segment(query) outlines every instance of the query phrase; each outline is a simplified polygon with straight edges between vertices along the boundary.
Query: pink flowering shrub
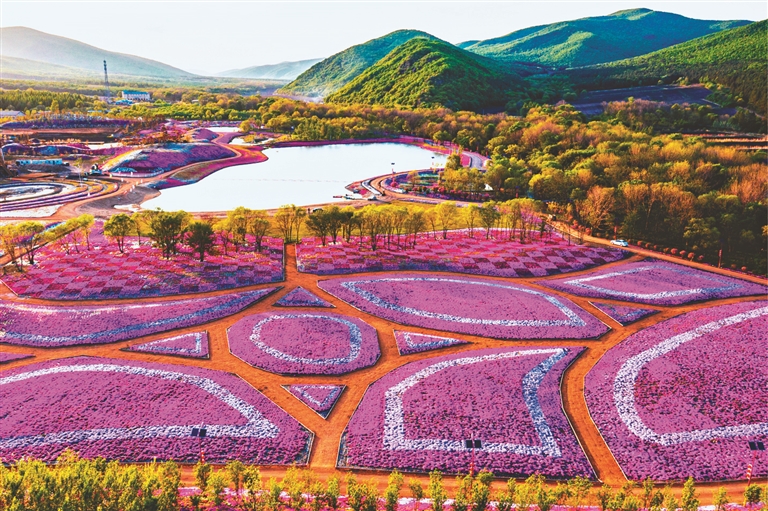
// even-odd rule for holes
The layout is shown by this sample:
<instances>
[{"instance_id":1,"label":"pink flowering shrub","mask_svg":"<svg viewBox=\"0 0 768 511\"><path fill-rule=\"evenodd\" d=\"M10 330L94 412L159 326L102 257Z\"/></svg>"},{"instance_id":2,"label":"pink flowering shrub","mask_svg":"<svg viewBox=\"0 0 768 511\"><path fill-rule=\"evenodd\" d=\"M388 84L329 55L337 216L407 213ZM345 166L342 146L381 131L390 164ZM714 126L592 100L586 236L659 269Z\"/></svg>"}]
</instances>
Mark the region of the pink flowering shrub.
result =
<instances>
[{"instance_id":1,"label":"pink flowering shrub","mask_svg":"<svg viewBox=\"0 0 768 511\"><path fill-rule=\"evenodd\" d=\"M89 357L74 357L30 365L0 373L0 459L16 460L25 455L51 462L66 448L72 448L85 458L101 457L127 462L149 462L155 459L196 462L203 450L207 461L219 464L234 459L257 464L303 464L307 462L313 435L285 412L239 377L228 373L192 367ZM191 436L201 428L207 429L205 437Z\"/></svg>"},{"instance_id":2,"label":"pink flowering shrub","mask_svg":"<svg viewBox=\"0 0 768 511\"><path fill-rule=\"evenodd\" d=\"M5 343L41 347L55 347L116 342L170 330L202 324L236 313L278 289L273 287L258 290L203 298L150 302L87 306L53 306L4 301L0 300L0 316L2 320L3 335L0 339Z\"/></svg>"},{"instance_id":3,"label":"pink flowering shrub","mask_svg":"<svg viewBox=\"0 0 768 511\"><path fill-rule=\"evenodd\" d=\"M559 387L563 372L583 348L577 347L530 346L523 348L497 348L469 351L412 362L387 374L369 387L344 432L339 467L407 470L424 472L436 469L449 473L468 472L474 454L475 470L486 469L497 475L524 476L539 472L548 477L562 478L577 476L594 477L594 473L563 412ZM473 449L466 448L466 440L478 440L480 444Z\"/></svg>"},{"instance_id":4,"label":"pink flowering shrub","mask_svg":"<svg viewBox=\"0 0 768 511\"><path fill-rule=\"evenodd\" d=\"M597 270L580 276L541 281L539 283L548 287L580 296L625 300L630 302L663 305L676 305L717 298L754 295L765 295L768 291L767 286L720 275L681 265L651 259L641 262L627 263L607 269Z\"/></svg>"},{"instance_id":5,"label":"pink flowering shrub","mask_svg":"<svg viewBox=\"0 0 768 511\"><path fill-rule=\"evenodd\" d=\"M521 284L485 279L434 274L393 273L387 276L368 276L337 278L318 282L319 287L340 299L367 313L401 324L501 339L597 338L610 329L606 325L569 300L539 291Z\"/></svg>"},{"instance_id":6,"label":"pink flowering shrub","mask_svg":"<svg viewBox=\"0 0 768 511\"><path fill-rule=\"evenodd\" d=\"M235 356L256 367L278 374L342 374L373 365L379 358L380 352L376 330L360 319L331 313L297 313L266 313L247 316L230 327L227 332L230 350Z\"/></svg>"},{"instance_id":7,"label":"pink flowering shrub","mask_svg":"<svg viewBox=\"0 0 768 511\"><path fill-rule=\"evenodd\" d=\"M665 321L634 334L608 351L587 375L585 381L585 395L590 414L627 477L638 480L649 476L655 480L683 479L692 476L698 481L717 481L743 478L746 464L751 457L748 440L768 441L768 424L765 413L768 408L768 366L764 363L768 355L768 301L752 301L700 309ZM768 464L754 465L753 477L768 476Z\"/></svg>"}]
</instances>

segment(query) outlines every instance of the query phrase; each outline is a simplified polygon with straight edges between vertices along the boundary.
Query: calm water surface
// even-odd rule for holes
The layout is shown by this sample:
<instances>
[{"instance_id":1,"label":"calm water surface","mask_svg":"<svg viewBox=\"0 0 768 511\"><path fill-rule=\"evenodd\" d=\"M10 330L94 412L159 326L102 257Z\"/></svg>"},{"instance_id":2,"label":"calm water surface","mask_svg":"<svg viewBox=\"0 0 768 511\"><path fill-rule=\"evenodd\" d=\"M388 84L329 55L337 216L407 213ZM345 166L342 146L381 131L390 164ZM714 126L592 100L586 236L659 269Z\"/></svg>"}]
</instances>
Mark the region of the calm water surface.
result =
<instances>
[{"instance_id":1,"label":"calm water surface","mask_svg":"<svg viewBox=\"0 0 768 511\"><path fill-rule=\"evenodd\" d=\"M344 187L353 182L389 173L418 169L428 169L434 164L443 166L447 156L410 145L391 143L375 144L357 144L267 149L265 153L269 158L267 162L225 168L194 184L163 190L159 196L144 203L142 207L146 209L183 210L193 212L227 211L239 206L255 209L271 209L286 204L307 205L334 201L334 196L350 194Z\"/></svg>"}]
</instances>

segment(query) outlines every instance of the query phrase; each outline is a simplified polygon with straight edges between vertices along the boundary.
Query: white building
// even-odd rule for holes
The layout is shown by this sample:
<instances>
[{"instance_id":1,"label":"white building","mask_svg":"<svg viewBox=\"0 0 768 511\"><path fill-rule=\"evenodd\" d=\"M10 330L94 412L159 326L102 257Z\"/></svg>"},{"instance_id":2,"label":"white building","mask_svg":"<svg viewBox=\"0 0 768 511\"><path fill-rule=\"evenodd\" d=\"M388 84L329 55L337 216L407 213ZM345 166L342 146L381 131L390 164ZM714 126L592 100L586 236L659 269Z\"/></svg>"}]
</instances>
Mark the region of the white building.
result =
<instances>
[{"instance_id":1,"label":"white building","mask_svg":"<svg viewBox=\"0 0 768 511\"><path fill-rule=\"evenodd\" d=\"M145 91L129 90L122 90L122 99L138 102L149 102L151 98L150 97L150 93Z\"/></svg>"}]
</instances>

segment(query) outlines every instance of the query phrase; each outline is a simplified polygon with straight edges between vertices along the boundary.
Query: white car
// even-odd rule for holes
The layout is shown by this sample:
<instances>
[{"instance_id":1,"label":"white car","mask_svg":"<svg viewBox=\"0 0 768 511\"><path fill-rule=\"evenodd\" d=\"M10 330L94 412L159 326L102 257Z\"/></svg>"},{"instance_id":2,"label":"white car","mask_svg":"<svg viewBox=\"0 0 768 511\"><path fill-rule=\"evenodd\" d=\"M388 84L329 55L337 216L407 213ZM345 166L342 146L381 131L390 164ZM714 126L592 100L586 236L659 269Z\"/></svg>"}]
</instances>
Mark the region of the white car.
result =
<instances>
[{"instance_id":1,"label":"white car","mask_svg":"<svg viewBox=\"0 0 768 511\"><path fill-rule=\"evenodd\" d=\"M619 240L611 240L610 243L614 245L623 247L627 247L628 245L627 241L626 241L622 239L617 239Z\"/></svg>"}]
</instances>

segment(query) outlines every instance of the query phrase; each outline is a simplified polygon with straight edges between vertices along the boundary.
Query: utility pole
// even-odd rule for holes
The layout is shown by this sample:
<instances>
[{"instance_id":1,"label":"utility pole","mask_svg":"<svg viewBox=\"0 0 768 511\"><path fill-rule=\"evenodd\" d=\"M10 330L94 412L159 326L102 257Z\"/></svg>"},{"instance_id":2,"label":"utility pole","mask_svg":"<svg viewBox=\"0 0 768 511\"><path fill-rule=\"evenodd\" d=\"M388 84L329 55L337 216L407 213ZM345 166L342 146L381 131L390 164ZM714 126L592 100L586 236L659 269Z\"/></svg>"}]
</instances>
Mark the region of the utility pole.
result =
<instances>
[{"instance_id":1,"label":"utility pole","mask_svg":"<svg viewBox=\"0 0 768 511\"><path fill-rule=\"evenodd\" d=\"M111 94L109 86L108 76L107 69L107 64L106 60L103 61L104 71L104 77L105 95L107 104L111 103Z\"/></svg>"}]
</instances>

